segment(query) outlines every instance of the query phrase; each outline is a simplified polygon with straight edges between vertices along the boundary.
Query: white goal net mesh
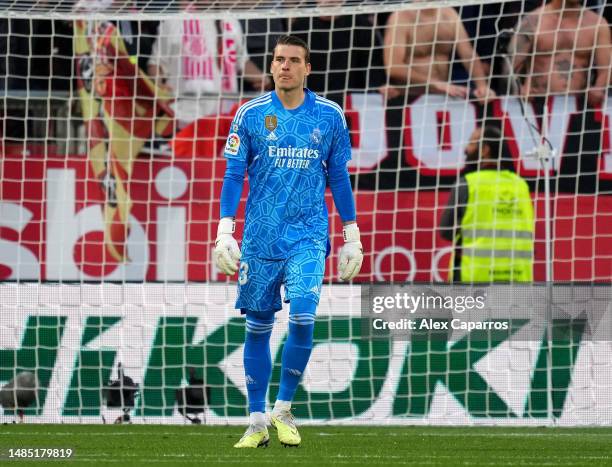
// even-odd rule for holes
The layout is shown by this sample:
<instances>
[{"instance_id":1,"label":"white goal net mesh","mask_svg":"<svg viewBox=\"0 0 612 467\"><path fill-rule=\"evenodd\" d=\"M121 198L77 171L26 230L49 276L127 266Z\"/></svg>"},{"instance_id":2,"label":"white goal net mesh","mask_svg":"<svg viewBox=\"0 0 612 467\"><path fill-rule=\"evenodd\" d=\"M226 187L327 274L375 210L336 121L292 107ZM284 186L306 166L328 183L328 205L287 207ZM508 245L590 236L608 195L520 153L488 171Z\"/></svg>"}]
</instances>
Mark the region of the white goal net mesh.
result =
<instances>
[{"instance_id":1,"label":"white goal net mesh","mask_svg":"<svg viewBox=\"0 0 612 467\"><path fill-rule=\"evenodd\" d=\"M610 9L599 0L550 2L314 0L280 1L0 0L0 345L0 402L6 421L24 414L27 421L81 423L121 418L135 422L190 423L184 414L212 423L245 423L247 408L242 359L245 320L235 308L235 278L224 277L212 262L225 164L223 152L237 106L273 88L269 71L275 39L284 34L297 35L310 45L312 70L306 86L342 106L350 129L353 156L349 164L365 258L354 285L339 284L336 265L343 229L329 193L331 251L315 327L315 348L294 404L296 417L311 423L440 424L612 424L611 310L607 310L612 273L612 182L610 74ZM490 308L499 305L516 322L506 334L469 329L450 338L367 338L362 329L363 290L371 283L429 284L449 282L487 282ZM521 203L503 190L494 216L484 220L494 190L475 196L474 184L506 184L510 176L525 189ZM272 340L274 368L269 399L276 397L287 318L287 309L278 314ZM530 305L555 317L548 334L522 328L532 317ZM479 127L500 135L500 143L469 145ZM530 212L513 224L502 221L520 209ZM237 237L243 230L245 189L238 218ZM510 264L510 274L494 275L501 263ZM540 294L545 284L555 284L554 294ZM458 294L447 285L435 293Z\"/></svg>"}]
</instances>

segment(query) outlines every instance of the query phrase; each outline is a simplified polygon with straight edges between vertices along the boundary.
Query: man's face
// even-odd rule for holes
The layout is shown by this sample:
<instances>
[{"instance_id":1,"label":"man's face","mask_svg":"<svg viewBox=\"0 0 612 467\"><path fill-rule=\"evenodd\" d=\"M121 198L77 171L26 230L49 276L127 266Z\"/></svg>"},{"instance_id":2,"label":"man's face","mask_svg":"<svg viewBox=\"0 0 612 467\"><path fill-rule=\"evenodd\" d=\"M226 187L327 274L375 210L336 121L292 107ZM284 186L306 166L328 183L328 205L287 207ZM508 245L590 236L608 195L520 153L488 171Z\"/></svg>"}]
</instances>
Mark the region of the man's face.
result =
<instances>
[{"instance_id":1,"label":"man's face","mask_svg":"<svg viewBox=\"0 0 612 467\"><path fill-rule=\"evenodd\" d=\"M275 88L279 90L288 91L303 87L305 78L310 74L311 67L310 63L305 63L305 55L306 51L301 47L293 45L278 45L274 51L274 57L271 66L271 72L273 76L275 84Z\"/></svg>"},{"instance_id":2,"label":"man's face","mask_svg":"<svg viewBox=\"0 0 612 467\"><path fill-rule=\"evenodd\" d=\"M480 142L482 134L482 127L476 127L472 133L470 137L470 141L465 148L466 162L474 162L478 161L480 154Z\"/></svg>"}]
</instances>

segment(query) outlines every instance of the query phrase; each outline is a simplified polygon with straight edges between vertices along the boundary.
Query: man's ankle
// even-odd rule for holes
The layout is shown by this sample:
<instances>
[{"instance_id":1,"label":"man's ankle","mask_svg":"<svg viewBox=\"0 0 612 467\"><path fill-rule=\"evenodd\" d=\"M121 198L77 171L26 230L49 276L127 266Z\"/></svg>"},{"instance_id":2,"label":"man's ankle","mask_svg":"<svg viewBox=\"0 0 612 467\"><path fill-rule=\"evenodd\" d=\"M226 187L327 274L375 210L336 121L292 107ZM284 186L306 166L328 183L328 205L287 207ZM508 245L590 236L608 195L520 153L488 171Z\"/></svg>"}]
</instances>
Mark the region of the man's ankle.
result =
<instances>
[{"instance_id":1,"label":"man's ankle","mask_svg":"<svg viewBox=\"0 0 612 467\"><path fill-rule=\"evenodd\" d=\"M291 401L287 401L277 400L275 403L273 410L273 414L284 412L289 412L291 409Z\"/></svg>"},{"instance_id":2,"label":"man's ankle","mask_svg":"<svg viewBox=\"0 0 612 467\"><path fill-rule=\"evenodd\" d=\"M267 419L265 413L261 412L251 412L249 418L250 424L258 427L262 427L263 428L267 426Z\"/></svg>"}]
</instances>

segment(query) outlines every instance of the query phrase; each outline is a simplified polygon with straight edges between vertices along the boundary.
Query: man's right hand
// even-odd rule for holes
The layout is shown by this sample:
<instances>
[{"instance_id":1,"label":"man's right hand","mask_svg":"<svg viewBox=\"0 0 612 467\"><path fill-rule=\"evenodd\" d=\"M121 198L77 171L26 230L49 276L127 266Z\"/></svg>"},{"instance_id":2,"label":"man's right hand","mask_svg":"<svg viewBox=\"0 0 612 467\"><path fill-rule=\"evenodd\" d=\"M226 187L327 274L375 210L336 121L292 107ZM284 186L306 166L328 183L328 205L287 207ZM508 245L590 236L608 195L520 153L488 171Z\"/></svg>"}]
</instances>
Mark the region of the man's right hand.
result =
<instances>
[{"instance_id":1,"label":"man's right hand","mask_svg":"<svg viewBox=\"0 0 612 467\"><path fill-rule=\"evenodd\" d=\"M591 108L597 108L601 106L604 102L606 98L607 92L606 88L597 88L593 87L587 91L587 102Z\"/></svg>"},{"instance_id":2,"label":"man's right hand","mask_svg":"<svg viewBox=\"0 0 612 467\"><path fill-rule=\"evenodd\" d=\"M481 86L483 87L478 87L474 89L473 93L475 98L482 100L486 101L484 102L489 102L497 97L495 92L490 88L487 86Z\"/></svg>"},{"instance_id":3,"label":"man's right hand","mask_svg":"<svg viewBox=\"0 0 612 467\"><path fill-rule=\"evenodd\" d=\"M435 93L445 94L451 97L463 98L467 98L469 92L469 88L462 86L446 82L437 82L433 83L431 87Z\"/></svg>"},{"instance_id":4,"label":"man's right hand","mask_svg":"<svg viewBox=\"0 0 612 467\"><path fill-rule=\"evenodd\" d=\"M235 229L235 220L229 217L225 217L220 220L218 227L213 256L216 267L222 272L228 275L232 275L236 273L238 269L238 262L241 258L241 254L237 242L233 236Z\"/></svg>"}]
</instances>

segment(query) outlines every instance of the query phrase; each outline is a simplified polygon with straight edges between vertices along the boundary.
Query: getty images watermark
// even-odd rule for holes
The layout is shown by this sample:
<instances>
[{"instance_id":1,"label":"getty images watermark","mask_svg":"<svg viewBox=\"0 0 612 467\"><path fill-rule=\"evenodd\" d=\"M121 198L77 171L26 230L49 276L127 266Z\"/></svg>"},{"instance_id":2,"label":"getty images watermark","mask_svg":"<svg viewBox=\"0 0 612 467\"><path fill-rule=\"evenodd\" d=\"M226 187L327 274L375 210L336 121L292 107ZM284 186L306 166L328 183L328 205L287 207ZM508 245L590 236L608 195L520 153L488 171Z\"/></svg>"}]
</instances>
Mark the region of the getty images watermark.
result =
<instances>
[{"instance_id":1,"label":"getty images watermark","mask_svg":"<svg viewBox=\"0 0 612 467\"><path fill-rule=\"evenodd\" d=\"M607 341L612 340L612 313L610 288L563 286L554 286L552 292L541 285L496 285L487 286L364 284L361 288L361 329L363 338L392 338L400 340L429 339L457 340L469 335L475 338L487 339L491 338L504 339L513 336L520 340L540 342L550 322L558 336L573 339L580 333L580 338L593 338Z\"/></svg>"}]
</instances>

